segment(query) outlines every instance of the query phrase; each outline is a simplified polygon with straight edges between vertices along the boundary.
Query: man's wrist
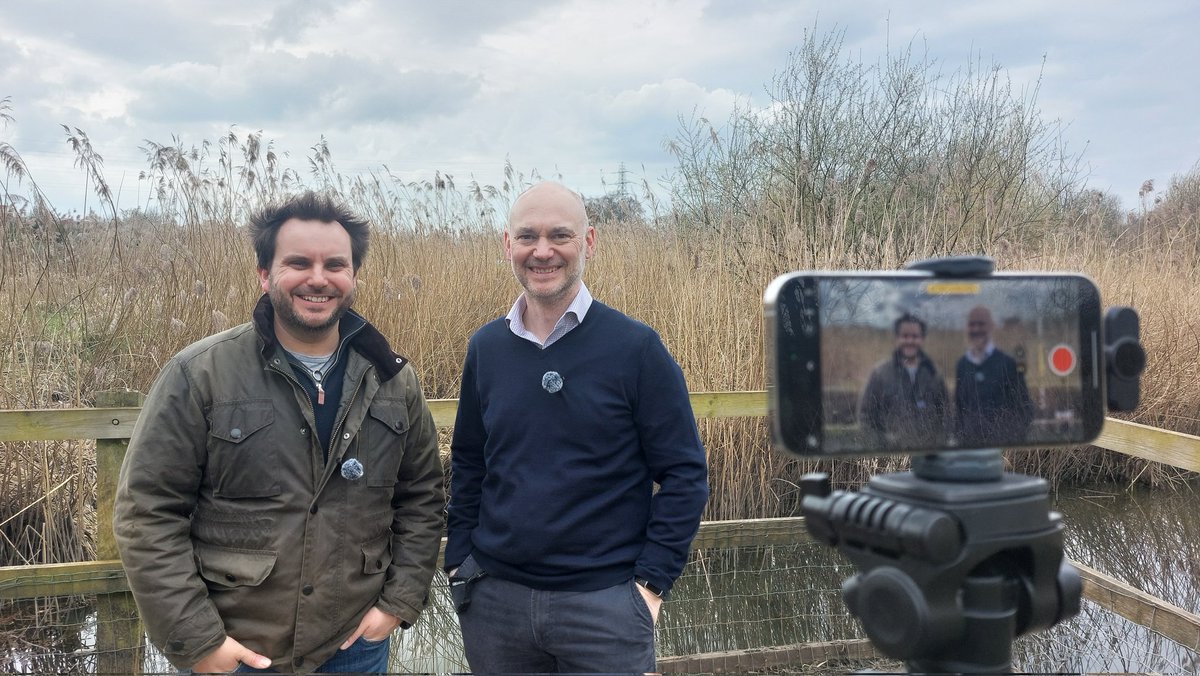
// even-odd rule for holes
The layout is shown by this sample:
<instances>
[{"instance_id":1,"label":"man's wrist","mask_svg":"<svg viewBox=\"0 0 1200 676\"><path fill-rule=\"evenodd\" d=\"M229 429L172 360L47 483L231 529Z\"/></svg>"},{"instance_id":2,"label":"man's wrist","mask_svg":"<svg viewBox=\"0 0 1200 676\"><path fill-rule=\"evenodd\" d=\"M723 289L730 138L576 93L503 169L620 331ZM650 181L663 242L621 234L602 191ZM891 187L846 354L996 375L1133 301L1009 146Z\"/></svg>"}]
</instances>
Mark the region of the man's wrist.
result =
<instances>
[{"instance_id":1,"label":"man's wrist","mask_svg":"<svg viewBox=\"0 0 1200 676\"><path fill-rule=\"evenodd\" d=\"M667 596L669 592L643 578L637 577L639 578L635 578L635 583L661 599L666 600Z\"/></svg>"}]
</instances>

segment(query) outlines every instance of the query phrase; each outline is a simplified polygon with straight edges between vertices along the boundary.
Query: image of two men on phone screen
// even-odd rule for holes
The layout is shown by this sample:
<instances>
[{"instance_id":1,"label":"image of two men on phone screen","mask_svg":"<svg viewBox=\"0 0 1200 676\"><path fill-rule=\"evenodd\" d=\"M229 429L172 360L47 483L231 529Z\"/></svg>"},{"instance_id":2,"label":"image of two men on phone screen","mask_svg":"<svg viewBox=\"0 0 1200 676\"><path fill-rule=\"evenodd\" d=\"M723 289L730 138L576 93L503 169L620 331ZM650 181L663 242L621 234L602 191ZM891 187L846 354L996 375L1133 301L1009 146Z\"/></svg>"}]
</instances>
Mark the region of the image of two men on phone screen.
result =
<instances>
[{"instance_id":1,"label":"image of two men on phone screen","mask_svg":"<svg viewBox=\"0 0 1200 676\"><path fill-rule=\"evenodd\" d=\"M980 304L969 311L966 320L967 347L955 364L954 388L952 394L937 366L924 349L928 328L924 319L906 312L893 322L894 352L875 366L859 399L857 417L869 443L880 448L910 449L939 448L948 445L968 449L1013 444L1023 440L1033 418L1034 410L1022 368L1014 358L997 347L993 341L995 321L989 308Z\"/></svg>"}]
</instances>

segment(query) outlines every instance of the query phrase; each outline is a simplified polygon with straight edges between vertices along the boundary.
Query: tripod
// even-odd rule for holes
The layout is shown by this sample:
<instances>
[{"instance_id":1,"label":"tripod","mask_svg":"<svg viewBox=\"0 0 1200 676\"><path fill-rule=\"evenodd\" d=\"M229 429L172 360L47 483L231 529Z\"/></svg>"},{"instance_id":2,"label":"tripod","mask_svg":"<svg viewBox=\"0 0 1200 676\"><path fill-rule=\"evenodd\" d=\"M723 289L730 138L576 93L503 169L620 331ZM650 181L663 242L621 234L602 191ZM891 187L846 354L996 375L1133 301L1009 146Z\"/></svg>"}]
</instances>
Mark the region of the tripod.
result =
<instances>
[{"instance_id":1,"label":"tripod","mask_svg":"<svg viewBox=\"0 0 1200 676\"><path fill-rule=\"evenodd\" d=\"M873 477L860 493L832 491L826 474L811 474L804 477L802 508L811 534L845 554L861 571L843 583L843 596L851 613L858 617L875 646L888 656L905 661L911 673L1011 673L1011 643L1018 636L1051 626L1079 612L1082 587L1078 572L1062 559L1063 528L1059 514L1049 511L1048 485L1039 478L1003 472L999 450L947 452L913 458L913 471Z\"/></svg>"}]
</instances>

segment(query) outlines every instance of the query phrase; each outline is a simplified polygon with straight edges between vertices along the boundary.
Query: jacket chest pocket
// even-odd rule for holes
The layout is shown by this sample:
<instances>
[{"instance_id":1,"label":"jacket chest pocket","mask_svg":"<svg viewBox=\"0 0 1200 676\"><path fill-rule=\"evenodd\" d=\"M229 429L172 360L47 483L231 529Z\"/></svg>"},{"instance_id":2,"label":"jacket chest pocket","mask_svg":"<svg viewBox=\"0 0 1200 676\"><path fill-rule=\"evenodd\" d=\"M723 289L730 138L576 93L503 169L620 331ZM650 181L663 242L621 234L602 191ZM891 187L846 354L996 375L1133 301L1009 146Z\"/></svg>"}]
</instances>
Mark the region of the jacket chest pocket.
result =
<instances>
[{"instance_id":1,"label":"jacket chest pocket","mask_svg":"<svg viewBox=\"0 0 1200 676\"><path fill-rule=\"evenodd\" d=\"M408 411L403 399L379 399L371 403L365 423L365 433L362 438L366 443L360 446L360 454L368 487L392 487L398 480L398 472L405 448L405 444L409 427Z\"/></svg>"},{"instance_id":2,"label":"jacket chest pocket","mask_svg":"<svg viewBox=\"0 0 1200 676\"><path fill-rule=\"evenodd\" d=\"M214 405L209 414L209 437L208 442L209 460L207 470L215 496L225 498L255 498L276 496L282 493L277 477L279 471L276 444L272 442L271 433L274 420L274 406L270 399L229 402Z\"/></svg>"}]
</instances>

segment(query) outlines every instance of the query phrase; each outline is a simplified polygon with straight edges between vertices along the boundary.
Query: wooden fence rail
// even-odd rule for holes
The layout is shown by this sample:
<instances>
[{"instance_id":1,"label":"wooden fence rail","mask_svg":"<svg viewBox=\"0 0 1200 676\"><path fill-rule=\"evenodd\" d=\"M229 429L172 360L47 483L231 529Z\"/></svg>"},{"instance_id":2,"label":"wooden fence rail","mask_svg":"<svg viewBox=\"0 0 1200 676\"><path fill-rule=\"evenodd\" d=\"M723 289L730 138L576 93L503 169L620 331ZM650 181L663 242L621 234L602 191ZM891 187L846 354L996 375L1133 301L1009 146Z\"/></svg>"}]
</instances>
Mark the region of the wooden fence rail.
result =
<instances>
[{"instance_id":1,"label":"wooden fence rail","mask_svg":"<svg viewBox=\"0 0 1200 676\"><path fill-rule=\"evenodd\" d=\"M135 406L114 406L88 409L45 409L0 411L0 442L78 439L128 439L141 409ZM1109 417L1100 436L1094 445L1128 455L1166 464L1200 473L1200 437L1161 429ZM690 394L696 418L759 417L767 415L767 393L763 391L740 392L699 392ZM457 409L457 399L435 399L428 402L436 425L444 427L452 427Z\"/></svg>"},{"instance_id":2,"label":"wooden fence rail","mask_svg":"<svg viewBox=\"0 0 1200 676\"><path fill-rule=\"evenodd\" d=\"M103 618L97 643L101 671L125 672L141 661L132 646L141 644L141 630L110 529L116 478L125 449L141 409L142 394L134 392L98 393L96 408L0 411L0 442L93 439L97 440L97 516L99 524L98 561L44 565L0 567L0 599L9 600L68 595L97 595ZM1084 580L1084 597L1193 650L1200 650L1200 617L1077 563ZM1200 437L1108 418L1096 446L1200 473ZM796 544L810 540L802 518L704 522L693 546L697 549L772 544ZM763 391L741 392L698 392L690 395L697 418L758 417L767 415L767 393ZM428 402L437 426L453 426L458 401L444 398ZM790 655L801 647L781 647ZM835 653L845 653L847 646L836 646Z\"/></svg>"}]
</instances>

